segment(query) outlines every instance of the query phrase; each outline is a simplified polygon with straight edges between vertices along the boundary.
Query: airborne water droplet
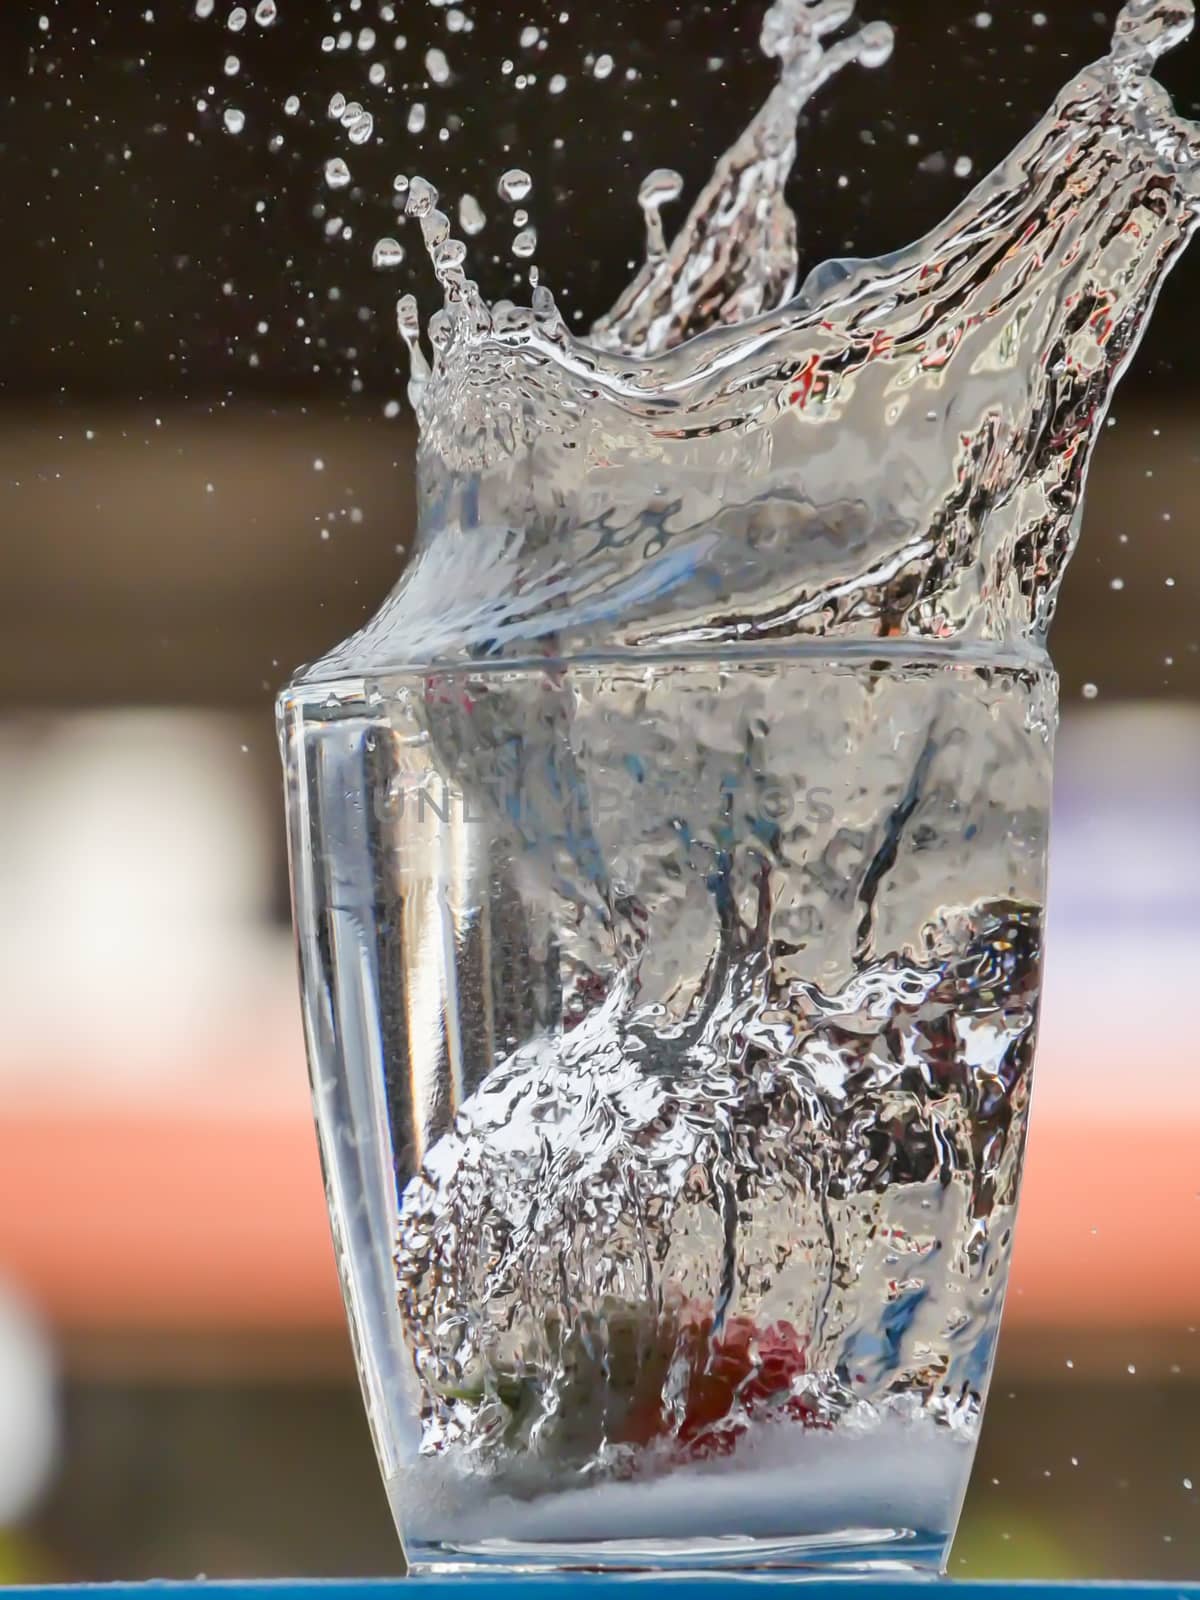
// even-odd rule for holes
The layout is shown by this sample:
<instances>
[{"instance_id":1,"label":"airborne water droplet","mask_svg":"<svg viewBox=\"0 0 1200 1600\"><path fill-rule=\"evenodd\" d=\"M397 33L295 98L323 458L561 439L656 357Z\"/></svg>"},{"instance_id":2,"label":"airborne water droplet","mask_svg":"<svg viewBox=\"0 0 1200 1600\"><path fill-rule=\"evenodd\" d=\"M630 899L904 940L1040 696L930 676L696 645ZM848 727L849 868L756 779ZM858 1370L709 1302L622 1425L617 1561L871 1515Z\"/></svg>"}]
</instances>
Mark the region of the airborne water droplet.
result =
<instances>
[{"instance_id":1,"label":"airborne water droplet","mask_svg":"<svg viewBox=\"0 0 1200 1600\"><path fill-rule=\"evenodd\" d=\"M245 113L239 109L234 107L229 107L224 111L223 118L225 128L232 134L239 134L243 131L245 124Z\"/></svg>"},{"instance_id":2,"label":"airborne water droplet","mask_svg":"<svg viewBox=\"0 0 1200 1600\"><path fill-rule=\"evenodd\" d=\"M230 31L237 32L245 28L247 17L246 8L237 5L231 12L227 21L227 27Z\"/></svg>"},{"instance_id":3,"label":"airborne water droplet","mask_svg":"<svg viewBox=\"0 0 1200 1600\"><path fill-rule=\"evenodd\" d=\"M606 79L611 75L614 68L614 58L609 54L605 53L597 57L593 69L594 76L600 80Z\"/></svg>"},{"instance_id":4,"label":"airborne water droplet","mask_svg":"<svg viewBox=\"0 0 1200 1600\"><path fill-rule=\"evenodd\" d=\"M418 101L413 104L409 110L406 127L409 133L418 134L423 131L426 125L426 109L424 104Z\"/></svg>"},{"instance_id":5,"label":"airborne water droplet","mask_svg":"<svg viewBox=\"0 0 1200 1600\"><path fill-rule=\"evenodd\" d=\"M330 188L335 190L344 188L351 183L351 173L345 161L340 158L334 158L326 162L324 171L325 181Z\"/></svg>"},{"instance_id":6,"label":"airborne water droplet","mask_svg":"<svg viewBox=\"0 0 1200 1600\"><path fill-rule=\"evenodd\" d=\"M443 85L449 81L450 75L450 69L446 56L440 48L435 47L428 50L425 57L425 67L430 79L434 84Z\"/></svg>"},{"instance_id":7,"label":"airborne water droplet","mask_svg":"<svg viewBox=\"0 0 1200 1600\"><path fill-rule=\"evenodd\" d=\"M362 145L369 141L374 129L374 120L372 114L359 108L357 114L347 122L343 122L351 142L356 145Z\"/></svg>"},{"instance_id":8,"label":"airborne water droplet","mask_svg":"<svg viewBox=\"0 0 1200 1600\"><path fill-rule=\"evenodd\" d=\"M284 111L286 115L293 116L297 114L300 108L300 100L297 95L293 94L288 96L284 103Z\"/></svg>"},{"instance_id":9,"label":"airborne water droplet","mask_svg":"<svg viewBox=\"0 0 1200 1600\"><path fill-rule=\"evenodd\" d=\"M661 207L678 199L683 190L683 178L676 170L661 167L650 172L639 187L638 202L644 213L647 237L646 251L648 260L657 260L665 254L665 239L660 211Z\"/></svg>"},{"instance_id":10,"label":"airborne water droplet","mask_svg":"<svg viewBox=\"0 0 1200 1600\"><path fill-rule=\"evenodd\" d=\"M374 247L372 255L372 266L379 270L391 270L401 265L405 256L404 249L396 239L389 237L378 239Z\"/></svg>"},{"instance_id":11,"label":"airborne water droplet","mask_svg":"<svg viewBox=\"0 0 1200 1600\"><path fill-rule=\"evenodd\" d=\"M512 252L515 256L526 259L532 256L536 250L537 240L536 230L532 228L526 228L516 235L512 242Z\"/></svg>"},{"instance_id":12,"label":"airborne water droplet","mask_svg":"<svg viewBox=\"0 0 1200 1600\"><path fill-rule=\"evenodd\" d=\"M525 200L532 191L532 180L528 172L518 168L506 170L498 180L497 191L501 198L510 202L517 202Z\"/></svg>"},{"instance_id":13,"label":"airborne water droplet","mask_svg":"<svg viewBox=\"0 0 1200 1600\"><path fill-rule=\"evenodd\" d=\"M336 92L329 101L328 114L332 119L340 120L346 108L347 101L343 93Z\"/></svg>"},{"instance_id":14,"label":"airborne water droplet","mask_svg":"<svg viewBox=\"0 0 1200 1600\"><path fill-rule=\"evenodd\" d=\"M254 12L254 19L259 25L264 27L272 25L276 20L278 14L276 0L259 0Z\"/></svg>"},{"instance_id":15,"label":"airborne water droplet","mask_svg":"<svg viewBox=\"0 0 1200 1600\"><path fill-rule=\"evenodd\" d=\"M459 225L468 236L475 236L481 232L486 223L486 216L477 200L469 194L465 194L459 199L458 212Z\"/></svg>"}]
</instances>

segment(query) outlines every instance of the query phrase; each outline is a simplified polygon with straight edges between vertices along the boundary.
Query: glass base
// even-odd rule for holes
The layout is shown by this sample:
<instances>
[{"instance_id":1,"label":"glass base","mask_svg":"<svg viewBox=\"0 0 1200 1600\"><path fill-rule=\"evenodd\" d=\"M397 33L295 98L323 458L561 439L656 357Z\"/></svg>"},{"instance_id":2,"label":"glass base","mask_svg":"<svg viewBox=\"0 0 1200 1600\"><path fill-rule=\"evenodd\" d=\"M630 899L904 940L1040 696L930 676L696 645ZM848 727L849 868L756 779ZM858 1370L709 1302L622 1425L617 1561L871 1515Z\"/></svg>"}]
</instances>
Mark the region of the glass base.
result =
<instances>
[{"instance_id":1,"label":"glass base","mask_svg":"<svg viewBox=\"0 0 1200 1600\"><path fill-rule=\"evenodd\" d=\"M945 1536L908 1529L871 1528L776 1538L727 1536L710 1539L607 1539L547 1543L497 1539L474 1543L443 1541L435 1544L411 1543L407 1553L411 1575L522 1574L565 1572L611 1572L734 1576L764 1574L783 1579L873 1576L894 1579L934 1580L943 1575L947 1548Z\"/></svg>"}]
</instances>

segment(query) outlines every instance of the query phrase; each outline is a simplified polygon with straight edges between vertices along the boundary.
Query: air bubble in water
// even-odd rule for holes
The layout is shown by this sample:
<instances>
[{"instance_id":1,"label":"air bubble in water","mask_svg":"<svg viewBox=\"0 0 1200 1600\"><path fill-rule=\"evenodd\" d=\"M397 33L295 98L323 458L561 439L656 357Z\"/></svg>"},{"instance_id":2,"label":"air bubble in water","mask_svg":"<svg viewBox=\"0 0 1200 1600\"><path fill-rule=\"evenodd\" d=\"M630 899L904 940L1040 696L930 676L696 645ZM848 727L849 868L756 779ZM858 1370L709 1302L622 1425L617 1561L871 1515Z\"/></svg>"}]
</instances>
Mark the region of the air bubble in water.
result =
<instances>
[{"instance_id":1,"label":"air bubble in water","mask_svg":"<svg viewBox=\"0 0 1200 1600\"><path fill-rule=\"evenodd\" d=\"M334 158L326 162L324 173L326 184L332 189L337 190L347 187L351 181L351 173L345 161L340 158Z\"/></svg>"},{"instance_id":2,"label":"air bubble in water","mask_svg":"<svg viewBox=\"0 0 1200 1600\"><path fill-rule=\"evenodd\" d=\"M426 125L426 109L424 103L417 101L411 106L407 119L407 129L409 133L418 134L423 131Z\"/></svg>"},{"instance_id":3,"label":"air bubble in water","mask_svg":"<svg viewBox=\"0 0 1200 1600\"><path fill-rule=\"evenodd\" d=\"M459 199L458 212L459 225L468 236L479 235L486 223L486 216L478 201L469 194L465 194Z\"/></svg>"},{"instance_id":4,"label":"air bubble in water","mask_svg":"<svg viewBox=\"0 0 1200 1600\"><path fill-rule=\"evenodd\" d=\"M425 68L430 79L434 84L443 85L448 82L451 74L448 61L443 51L439 48L433 47L426 52L425 59Z\"/></svg>"},{"instance_id":5,"label":"air bubble in water","mask_svg":"<svg viewBox=\"0 0 1200 1600\"><path fill-rule=\"evenodd\" d=\"M254 13L254 18L257 24L264 27L272 25L276 20L278 14L276 0L258 0Z\"/></svg>"},{"instance_id":6,"label":"air bubble in water","mask_svg":"<svg viewBox=\"0 0 1200 1600\"><path fill-rule=\"evenodd\" d=\"M530 258L536 250L537 240L536 230L532 228L527 228L519 232L512 242L512 253L519 258L526 259Z\"/></svg>"},{"instance_id":7,"label":"air bubble in water","mask_svg":"<svg viewBox=\"0 0 1200 1600\"><path fill-rule=\"evenodd\" d=\"M377 240L372 255L372 266L379 270L391 270L401 265L405 256L404 249L398 241L390 236Z\"/></svg>"},{"instance_id":8,"label":"air bubble in water","mask_svg":"<svg viewBox=\"0 0 1200 1600\"><path fill-rule=\"evenodd\" d=\"M532 190L532 179L527 171L517 168L513 168L504 172L498 181L497 191L501 198L509 202L518 202L526 199Z\"/></svg>"},{"instance_id":9,"label":"air bubble in water","mask_svg":"<svg viewBox=\"0 0 1200 1600\"><path fill-rule=\"evenodd\" d=\"M245 126L245 113L236 107L229 107L224 111L223 118L225 128L232 134L240 134Z\"/></svg>"},{"instance_id":10,"label":"air bubble in water","mask_svg":"<svg viewBox=\"0 0 1200 1600\"><path fill-rule=\"evenodd\" d=\"M237 6L231 11L227 21L227 27L230 31L239 32L245 27L247 19L247 10L241 6Z\"/></svg>"}]
</instances>

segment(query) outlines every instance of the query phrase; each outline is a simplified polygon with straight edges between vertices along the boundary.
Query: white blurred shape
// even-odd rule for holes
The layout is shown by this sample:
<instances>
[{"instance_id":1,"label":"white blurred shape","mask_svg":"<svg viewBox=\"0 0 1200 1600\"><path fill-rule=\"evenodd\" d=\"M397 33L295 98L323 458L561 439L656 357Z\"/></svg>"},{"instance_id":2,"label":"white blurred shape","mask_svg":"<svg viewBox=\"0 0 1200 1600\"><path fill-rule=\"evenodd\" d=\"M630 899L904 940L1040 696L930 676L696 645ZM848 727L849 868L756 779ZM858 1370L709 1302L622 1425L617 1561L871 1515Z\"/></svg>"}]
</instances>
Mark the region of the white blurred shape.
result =
<instances>
[{"instance_id":1,"label":"white blurred shape","mask_svg":"<svg viewBox=\"0 0 1200 1600\"><path fill-rule=\"evenodd\" d=\"M49 1344L42 1330L24 1303L0 1282L0 1528L18 1523L32 1508L50 1480L57 1454L58 1424L54 1365Z\"/></svg>"},{"instance_id":2,"label":"white blurred shape","mask_svg":"<svg viewBox=\"0 0 1200 1600\"><path fill-rule=\"evenodd\" d=\"M266 930L270 891L270 862L260 798L236 720L196 713L125 711L63 718L52 726L9 724L0 740L0 984L7 998L0 1040L0 1073L56 1061L107 1075L170 1074L174 1062L194 1057L229 1019L230 1006L252 981Z\"/></svg>"}]
</instances>

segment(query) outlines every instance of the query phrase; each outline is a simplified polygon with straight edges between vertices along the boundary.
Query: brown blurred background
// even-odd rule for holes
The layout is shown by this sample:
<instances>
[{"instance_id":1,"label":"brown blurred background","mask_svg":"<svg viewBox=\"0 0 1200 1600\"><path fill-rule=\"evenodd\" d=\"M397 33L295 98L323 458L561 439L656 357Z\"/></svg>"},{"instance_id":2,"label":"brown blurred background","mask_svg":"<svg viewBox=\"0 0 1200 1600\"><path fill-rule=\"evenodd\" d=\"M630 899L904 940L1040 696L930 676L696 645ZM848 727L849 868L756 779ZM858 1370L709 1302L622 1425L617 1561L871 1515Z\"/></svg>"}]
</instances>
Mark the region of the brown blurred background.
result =
<instances>
[{"instance_id":1,"label":"brown blurred background","mask_svg":"<svg viewBox=\"0 0 1200 1600\"><path fill-rule=\"evenodd\" d=\"M373 240L397 232L391 174L418 170L493 210L496 173L527 166L543 276L581 317L609 303L641 248L636 180L664 163L699 181L771 80L755 49L760 0L618 0L568 18L564 1L462 7L475 29L457 34L425 0L280 0L277 23L231 30L228 0L203 20L191 0L15 2L0 12L0 550L0 1580L396 1571L399 1560L357 1399L324 1217L295 998L271 705L282 679L360 622L394 581L412 532L412 447L393 323L394 297L422 274L371 270ZM1191 1012L1200 962L1200 343L1200 254L1179 269L1119 399L1096 463L1087 523L1053 640L1064 688L1049 978L1027 1192L999 1369L953 1571L965 1576L1200 1576L1200 1072ZM1103 51L1115 7L1051 0L981 11L977 0L885 0L863 12L898 23L893 63L828 91L807 127L794 193L808 256L877 252L909 240L946 211L965 184L1013 145L1074 68ZM505 219L494 217L471 249L485 291L512 288ZM374 107L376 139L353 151L325 111L335 89ZM1165 65L1183 111L1200 100L1200 41ZM334 196L320 175L331 154L349 159L355 183ZM431 85L422 62L430 44L451 58L451 82ZM580 69L601 50L616 62L606 83ZM428 107L424 132L405 131L413 102Z\"/></svg>"}]
</instances>

